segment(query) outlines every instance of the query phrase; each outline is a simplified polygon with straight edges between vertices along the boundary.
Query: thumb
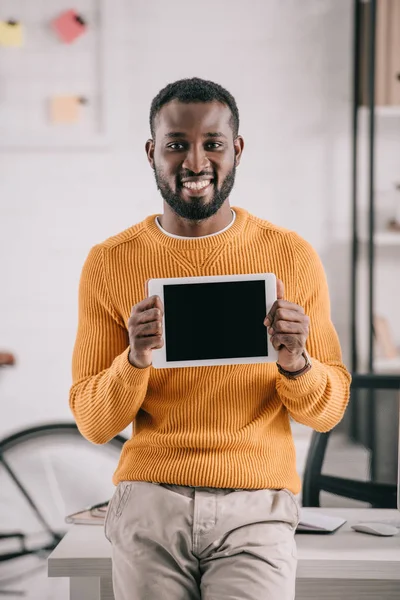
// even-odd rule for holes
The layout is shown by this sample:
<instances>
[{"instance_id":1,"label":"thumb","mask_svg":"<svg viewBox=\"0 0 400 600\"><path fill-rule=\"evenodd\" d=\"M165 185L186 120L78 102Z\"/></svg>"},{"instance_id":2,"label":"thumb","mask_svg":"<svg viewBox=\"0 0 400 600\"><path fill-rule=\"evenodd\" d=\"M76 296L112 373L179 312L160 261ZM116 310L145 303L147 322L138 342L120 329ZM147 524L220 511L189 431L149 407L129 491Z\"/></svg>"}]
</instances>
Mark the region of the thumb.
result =
<instances>
[{"instance_id":1,"label":"thumb","mask_svg":"<svg viewBox=\"0 0 400 600\"><path fill-rule=\"evenodd\" d=\"M277 299L284 299L284 284L281 280L277 278Z\"/></svg>"}]
</instances>

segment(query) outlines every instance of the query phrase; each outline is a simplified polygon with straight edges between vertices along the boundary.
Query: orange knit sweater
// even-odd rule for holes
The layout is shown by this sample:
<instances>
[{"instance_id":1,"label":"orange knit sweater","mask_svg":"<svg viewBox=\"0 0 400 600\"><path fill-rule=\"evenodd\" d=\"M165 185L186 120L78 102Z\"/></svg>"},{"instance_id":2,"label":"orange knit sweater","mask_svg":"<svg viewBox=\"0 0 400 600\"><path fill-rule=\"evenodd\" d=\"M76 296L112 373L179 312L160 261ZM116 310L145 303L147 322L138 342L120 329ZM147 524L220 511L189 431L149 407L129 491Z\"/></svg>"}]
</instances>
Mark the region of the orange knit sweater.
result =
<instances>
[{"instance_id":1,"label":"orange knit sweater","mask_svg":"<svg viewBox=\"0 0 400 600\"><path fill-rule=\"evenodd\" d=\"M296 472L295 453L289 417L320 431L328 431L342 419L348 401L350 376L343 364L337 335L330 319L329 293L323 268L316 253L307 242L294 233L253 216L241 208L235 208L236 220L229 229L211 237L179 239L165 235L157 226L154 215L91 249L82 271L79 295L79 323L73 358L73 383L70 393L70 406L82 435L92 442L102 445L132 423L132 437L125 443L113 480L115 484L122 480L140 480L196 486L255 489L264 488L286 488L298 494L301 480ZM127 323L133 306L144 298L145 281L151 278L252 273L272 272L285 283L285 299L303 306L310 319L310 332L306 347L314 364L310 371L296 380L289 380L278 373L275 363L168 369L137 369L128 362L129 349Z\"/></svg>"}]
</instances>

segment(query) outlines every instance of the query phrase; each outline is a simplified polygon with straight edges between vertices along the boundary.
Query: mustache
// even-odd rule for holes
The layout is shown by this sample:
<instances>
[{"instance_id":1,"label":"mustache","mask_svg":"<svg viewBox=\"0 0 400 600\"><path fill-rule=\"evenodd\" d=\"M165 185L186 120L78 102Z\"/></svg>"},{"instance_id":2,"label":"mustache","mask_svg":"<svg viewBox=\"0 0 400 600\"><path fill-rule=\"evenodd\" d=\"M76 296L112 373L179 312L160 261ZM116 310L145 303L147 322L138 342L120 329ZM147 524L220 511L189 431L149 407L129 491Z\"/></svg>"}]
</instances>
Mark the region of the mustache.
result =
<instances>
[{"instance_id":1,"label":"mustache","mask_svg":"<svg viewBox=\"0 0 400 600\"><path fill-rule=\"evenodd\" d=\"M189 171L181 172L178 176L178 180L180 181L185 178L194 177L209 177L213 179L217 179L214 173L209 171L203 171L199 173L195 173L191 171L187 170Z\"/></svg>"}]
</instances>

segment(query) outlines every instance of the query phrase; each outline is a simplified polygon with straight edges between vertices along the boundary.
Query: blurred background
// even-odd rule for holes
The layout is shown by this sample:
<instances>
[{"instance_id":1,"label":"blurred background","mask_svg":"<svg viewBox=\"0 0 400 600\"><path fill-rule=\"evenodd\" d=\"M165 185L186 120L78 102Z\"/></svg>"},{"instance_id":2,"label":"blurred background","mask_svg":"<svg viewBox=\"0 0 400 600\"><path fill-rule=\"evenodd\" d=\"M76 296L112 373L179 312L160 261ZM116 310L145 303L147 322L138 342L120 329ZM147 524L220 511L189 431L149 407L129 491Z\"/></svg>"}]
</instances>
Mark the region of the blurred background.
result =
<instances>
[{"instance_id":1,"label":"blurred background","mask_svg":"<svg viewBox=\"0 0 400 600\"><path fill-rule=\"evenodd\" d=\"M82 442L68 426L62 444L59 429L38 429L46 423L73 422L67 401L71 380L71 357L77 326L78 279L90 247L163 209L143 147L150 134L148 120L151 101L162 87L179 78L197 76L219 82L234 95L239 107L245 150L230 204L299 233L315 247L325 265L331 296L332 319L340 337L345 365L353 372L372 376L357 379L345 420L330 437L313 437L310 430L293 423L299 471L302 475L323 456L325 468L332 476L371 483L362 497L343 481L321 494L315 469L307 485L307 504L317 501L327 506L345 506L354 503L394 506L397 475L398 401L400 362L400 0L268 0L184 2L180 0L77 0L72 6L65 0L0 0L0 350L5 367L0 370L0 529L39 534L65 529L64 518L68 512L111 497L111 477L121 446L105 449ZM0 562L0 593L24 592L27 598L64 598L63 581L47 581L44 562L34 553ZM1 548L20 540L0 537ZM46 555L46 542L35 542L30 549L40 547ZM14 579L23 572L27 574L26 583ZM37 513L30 504L27 495L35 502Z\"/></svg>"}]
</instances>

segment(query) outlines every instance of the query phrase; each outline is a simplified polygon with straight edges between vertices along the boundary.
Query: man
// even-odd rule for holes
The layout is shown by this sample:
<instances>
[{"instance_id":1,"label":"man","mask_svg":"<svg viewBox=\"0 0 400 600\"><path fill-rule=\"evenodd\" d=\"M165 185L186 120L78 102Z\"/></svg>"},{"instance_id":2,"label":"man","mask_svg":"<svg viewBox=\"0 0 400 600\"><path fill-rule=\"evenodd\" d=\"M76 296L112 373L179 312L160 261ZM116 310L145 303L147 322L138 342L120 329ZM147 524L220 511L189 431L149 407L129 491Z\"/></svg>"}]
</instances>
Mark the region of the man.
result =
<instances>
[{"instance_id":1,"label":"man","mask_svg":"<svg viewBox=\"0 0 400 600\"><path fill-rule=\"evenodd\" d=\"M296 234L250 215L244 208L230 208L229 197L243 150L243 138L238 134L239 117L235 99L216 83L193 78L170 84L153 99L150 116L151 138L145 147L164 205L163 215L149 217L92 249L83 268L80 286L79 324L73 360L73 383L69 403L83 436L102 445L132 423L132 437L125 445L113 480L117 487L106 516L105 533L112 545L115 600L224 600L288 600L294 598L296 562L294 534L300 514L295 496L300 489L289 417L323 432L339 423L348 402L350 377L341 361L340 346L330 318L329 296L324 271L314 249ZM158 297L144 298L145 281L150 278L209 275L272 272L278 277L278 298L264 322L279 357L278 363L153 370L152 352L163 345L162 317L163 307Z\"/></svg>"}]
</instances>

